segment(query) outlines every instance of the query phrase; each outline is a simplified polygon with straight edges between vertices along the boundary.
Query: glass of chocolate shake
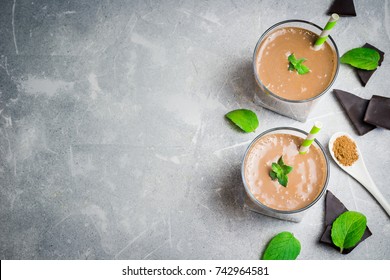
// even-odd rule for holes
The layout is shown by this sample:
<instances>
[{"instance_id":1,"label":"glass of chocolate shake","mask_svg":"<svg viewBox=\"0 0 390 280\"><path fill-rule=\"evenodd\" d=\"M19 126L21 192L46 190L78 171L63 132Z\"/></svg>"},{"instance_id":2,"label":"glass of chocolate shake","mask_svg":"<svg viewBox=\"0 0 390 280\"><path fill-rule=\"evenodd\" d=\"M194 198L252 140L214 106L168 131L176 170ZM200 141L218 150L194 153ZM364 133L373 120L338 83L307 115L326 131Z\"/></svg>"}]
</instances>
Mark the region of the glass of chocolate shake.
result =
<instances>
[{"instance_id":1,"label":"glass of chocolate shake","mask_svg":"<svg viewBox=\"0 0 390 280\"><path fill-rule=\"evenodd\" d=\"M280 127L265 131L256 137L249 146L245 153L241 169L241 173L246 193L246 206L256 212L281 219L298 222L302 219L304 212L315 204L325 192L329 177L329 162L323 147L316 139L311 146L307 154L299 154L299 149L302 143L307 136L307 132L291 127ZM270 175L273 163L277 163L281 156L285 164L292 167L292 171L287 175L288 181L286 186L281 185L279 181Z\"/></svg>"},{"instance_id":2,"label":"glass of chocolate shake","mask_svg":"<svg viewBox=\"0 0 390 280\"><path fill-rule=\"evenodd\" d=\"M306 121L313 107L324 93L331 87L337 76L339 68L339 55L337 47L333 39L329 36L328 40L322 45L321 49L317 51L313 49L314 43L323 29L311 22L300 20L288 20L276 24L269 28L260 38L256 46L253 57L253 65L256 80L261 90L256 96L256 103L279 114L295 119L302 122ZM303 63L310 71L304 74L300 74L290 67L290 63L288 59L292 53L297 59L304 59Z\"/></svg>"}]
</instances>

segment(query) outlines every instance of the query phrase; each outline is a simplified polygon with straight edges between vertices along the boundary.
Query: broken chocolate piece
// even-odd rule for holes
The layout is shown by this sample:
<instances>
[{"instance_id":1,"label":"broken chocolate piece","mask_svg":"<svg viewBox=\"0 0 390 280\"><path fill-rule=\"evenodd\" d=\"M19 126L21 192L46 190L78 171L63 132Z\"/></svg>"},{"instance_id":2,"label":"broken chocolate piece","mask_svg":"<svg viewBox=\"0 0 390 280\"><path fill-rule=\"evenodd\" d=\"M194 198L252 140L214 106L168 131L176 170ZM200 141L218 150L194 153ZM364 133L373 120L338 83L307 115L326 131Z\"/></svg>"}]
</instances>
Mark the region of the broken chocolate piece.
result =
<instances>
[{"instance_id":1,"label":"broken chocolate piece","mask_svg":"<svg viewBox=\"0 0 390 280\"><path fill-rule=\"evenodd\" d=\"M326 195L325 214L325 224L328 225L332 225L333 221L340 215L348 210L345 206L333 193L328 190L327 191Z\"/></svg>"},{"instance_id":2,"label":"broken chocolate piece","mask_svg":"<svg viewBox=\"0 0 390 280\"><path fill-rule=\"evenodd\" d=\"M360 80L363 86L367 86L366 85L368 81L377 69L371 70L356 69ZM384 52L371 45L367 43L363 46L363 47L372 49L378 51L380 58L378 62L378 67L381 66L382 63L384 58Z\"/></svg>"},{"instance_id":3,"label":"broken chocolate piece","mask_svg":"<svg viewBox=\"0 0 390 280\"><path fill-rule=\"evenodd\" d=\"M352 123L356 129L359 135L363 135L376 128L376 126L365 122L364 119L368 105L370 101L366 99L361 98L351 93L342 90L334 89L333 91L339 101L346 112Z\"/></svg>"},{"instance_id":4,"label":"broken chocolate piece","mask_svg":"<svg viewBox=\"0 0 390 280\"><path fill-rule=\"evenodd\" d=\"M378 126L383 128L390 129L390 98L382 96L373 95L369 103L364 117L364 121L370 124Z\"/></svg>"},{"instance_id":5,"label":"broken chocolate piece","mask_svg":"<svg viewBox=\"0 0 390 280\"><path fill-rule=\"evenodd\" d=\"M353 0L335 0L332 5L329 9L327 13L329 15L335 13L339 14L341 16L356 16L356 13L354 4Z\"/></svg>"},{"instance_id":6,"label":"broken chocolate piece","mask_svg":"<svg viewBox=\"0 0 390 280\"><path fill-rule=\"evenodd\" d=\"M334 221L337 217L348 210L340 200L336 197L328 189L326 194L325 213L325 225L326 227L324 232L321 237L320 242L330 245L338 250L340 248L333 244L331 237L331 228ZM348 254L357 246L363 241L367 238L372 235L371 230L367 227L361 239L358 244L351 248L345 249L343 250L342 254Z\"/></svg>"}]
</instances>

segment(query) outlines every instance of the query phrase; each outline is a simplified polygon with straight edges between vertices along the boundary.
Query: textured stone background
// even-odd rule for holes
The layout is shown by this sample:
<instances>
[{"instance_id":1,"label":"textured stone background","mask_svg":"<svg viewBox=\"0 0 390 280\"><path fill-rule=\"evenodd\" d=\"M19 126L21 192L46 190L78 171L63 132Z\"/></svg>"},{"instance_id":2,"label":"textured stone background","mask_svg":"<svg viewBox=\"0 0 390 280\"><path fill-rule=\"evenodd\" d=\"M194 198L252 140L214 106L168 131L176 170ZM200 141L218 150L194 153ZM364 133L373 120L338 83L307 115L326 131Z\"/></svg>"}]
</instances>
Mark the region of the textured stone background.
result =
<instances>
[{"instance_id":1,"label":"textured stone background","mask_svg":"<svg viewBox=\"0 0 390 280\"><path fill-rule=\"evenodd\" d=\"M318 138L325 146L333 132L345 131L356 137L372 176L385 197L389 200L390 132L383 129L377 129L362 137L358 136L331 91L325 95L306 123L299 123L254 105L254 96L257 91L251 68L252 52L259 37L268 27L281 20L300 18L324 25L328 18L325 13L332 1L103 1L1 0L0 8L0 259L257 259L272 236L286 230L293 232L302 243L301 259L390 259L390 219L368 193L360 185L331 162L331 176L328 188L350 208L366 214L373 235L346 257L333 249L317 243L323 229L324 198L312 208L301 223L292 223L262 216L243 208L243 187L240 175L240 164L247 145L260 132L276 126L291 126L308 130L316 119L324 122L324 128ZM341 18L333 34L341 53L368 42L390 54L390 1L355 1L358 16L354 18ZM386 57L383 64L364 89L351 67L342 65L334 87L352 92L364 98L377 94L390 97L390 58ZM238 131L224 119L224 114L236 108L250 108L258 114L260 125L255 133L245 134Z\"/></svg>"}]
</instances>

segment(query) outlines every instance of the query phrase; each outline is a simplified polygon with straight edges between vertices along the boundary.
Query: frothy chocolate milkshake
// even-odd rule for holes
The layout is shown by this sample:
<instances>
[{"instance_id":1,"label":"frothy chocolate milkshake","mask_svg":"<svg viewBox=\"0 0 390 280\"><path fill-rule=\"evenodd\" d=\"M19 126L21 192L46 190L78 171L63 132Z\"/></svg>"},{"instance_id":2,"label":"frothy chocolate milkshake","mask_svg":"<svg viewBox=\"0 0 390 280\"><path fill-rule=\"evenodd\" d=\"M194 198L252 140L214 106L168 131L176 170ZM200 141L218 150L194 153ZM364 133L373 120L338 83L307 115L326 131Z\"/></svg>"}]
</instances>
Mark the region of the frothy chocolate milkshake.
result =
<instances>
[{"instance_id":1,"label":"frothy chocolate milkshake","mask_svg":"<svg viewBox=\"0 0 390 280\"><path fill-rule=\"evenodd\" d=\"M274 94L289 100L305 100L316 96L322 93L329 85L332 81L337 69L337 60L336 53L326 41L319 51L315 51L312 46L318 35L306 29L295 27L284 27L274 31L264 39L258 50L256 58L256 68L259 79L264 86ZM289 70L289 63L288 58L291 53L297 58L306 58L304 65L310 69L310 72L301 75L294 71Z\"/></svg>"},{"instance_id":2,"label":"frothy chocolate milkshake","mask_svg":"<svg viewBox=\"0 0 390 280\"><path fill-rule=\"evenodd\" d=\"M249 149L244 160L244 179L247 187L256 199L262 204L270 208L284 211L299 210L311 204L321 193L326 184L327 173L328 171L325 157L321 150L313 145L310 147L310 151L306 154L299 154L299 148L304 139L294 135L282 133L275 133L277 134L266 135L258 139ZM280 185L278 181L271 178L269 174L273 162L277 162L280 156L283 156L284 163L294 168L288 175L288 182L287 187Z\"/></svg>"}]
</instances>

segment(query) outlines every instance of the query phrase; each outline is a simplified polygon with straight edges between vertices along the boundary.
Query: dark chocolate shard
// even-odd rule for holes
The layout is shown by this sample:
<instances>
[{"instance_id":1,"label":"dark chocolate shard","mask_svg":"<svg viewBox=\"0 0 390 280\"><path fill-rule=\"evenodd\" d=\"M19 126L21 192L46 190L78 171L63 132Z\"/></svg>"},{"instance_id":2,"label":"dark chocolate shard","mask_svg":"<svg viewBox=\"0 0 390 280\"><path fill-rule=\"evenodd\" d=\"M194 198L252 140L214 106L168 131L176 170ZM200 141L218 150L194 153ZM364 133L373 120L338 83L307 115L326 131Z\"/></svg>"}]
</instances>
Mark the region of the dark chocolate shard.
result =
<instances>
[{"instance_id":1,"label":"dark chocolate shard","mask_svg":"<svg viewBox=\"0 0 390 280\"><path fill-rule=\"evenodd\" d=\"M364 117L364 121L373 125L375 125L383 128L390 129L390 98L382 96L373 95L369 103Z\"/></svg>"},{"instance_id":2,"label":"dark chocolate shard","mask_svg":"<svg viewBox=\"0 0 390 280\"><path fill-rule=\"evenodd\" d=\"M359 135L363 135L376 128L376 126L365 122L364 119L368 105L369 105L370 101L357 96L351 93L345 91L334 89L333 91L353 124Z\"/></svg>"},{"instance_id":3,"label":"dark chocolate shard","mask_svg":"<svg viewBox=\"0 0 390 280\"><path fill-rule=\"evenodd\" d=\"M325 223L327 226L331 226L334 220L341 214L349 210L345 207L345 206L333 193L328 190L327 190L325 202Z\"/></svg>"},{"instance_id":4,"label":"dark chocolate shard","mask_svg":"<svg viewBox=\"0 0 390 280\"><path fill-rule=\"evenodd\" d=\"M356 69L358 75L361 82L363 86L367 86L366 85L371 77L377 69L371 70ZM381 66L382 63L384 58L385 53L382 51L371 45L367 43L362 47L369 48L373 49L377 51L378 51L379 55L380 55L380 59L378 63L378 67Z\"/></svg>"},{"instance_id":5,"label":"dark chocolate shard","mask_svg":"<svg viewBox=\"0 0 390 280\"><path fill-rule=\"evenodd\" d=\"M327 244L333 247L338 250L340 248L333 244L331 237L331 228L334 221L337 217L348 210L344 205L334 194L327 190L326 196L325 209L325 229L323 234L321 237L320 242ZM361 239L358 244L351 248L345 249L343 250L343 254L347 254L351 252L355 248L363 241L367 238L373 234L367 226L366 229Z\"/></svg>"},{"instance_id":6,"label":"dark chocolate shard","mask_svg":"<svg viewBox=\"0 0 390 280\"><path fill-rule=\"evenodd\" d=\"M341 16L356 16L356 13L354 4L353 0L335 0L332 5L329 9L327 13L329 15L335 13L339 14Z\"/></svg>"}]
</instances>

